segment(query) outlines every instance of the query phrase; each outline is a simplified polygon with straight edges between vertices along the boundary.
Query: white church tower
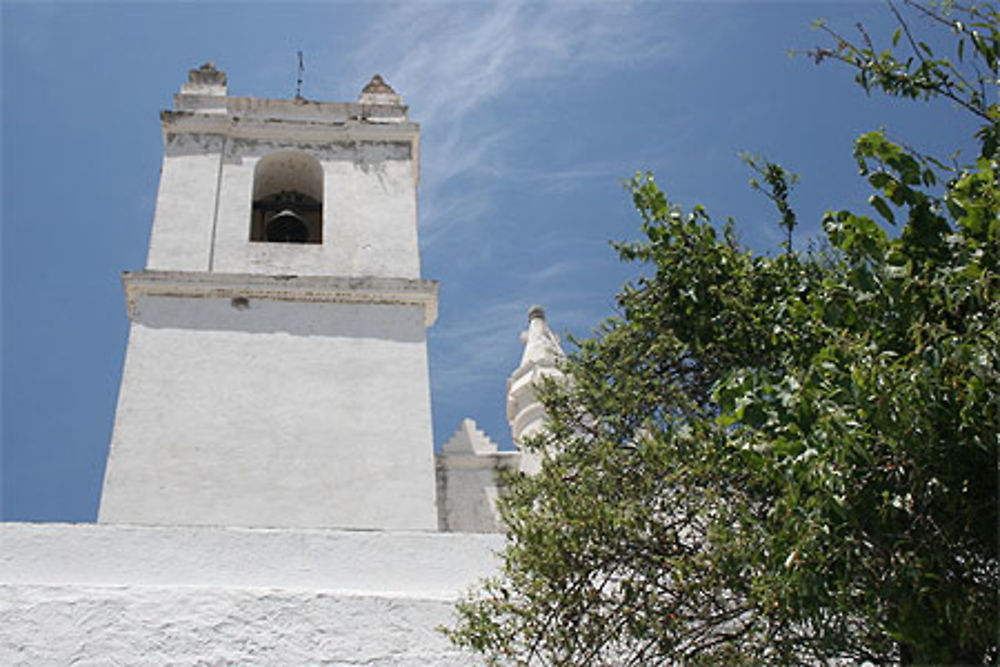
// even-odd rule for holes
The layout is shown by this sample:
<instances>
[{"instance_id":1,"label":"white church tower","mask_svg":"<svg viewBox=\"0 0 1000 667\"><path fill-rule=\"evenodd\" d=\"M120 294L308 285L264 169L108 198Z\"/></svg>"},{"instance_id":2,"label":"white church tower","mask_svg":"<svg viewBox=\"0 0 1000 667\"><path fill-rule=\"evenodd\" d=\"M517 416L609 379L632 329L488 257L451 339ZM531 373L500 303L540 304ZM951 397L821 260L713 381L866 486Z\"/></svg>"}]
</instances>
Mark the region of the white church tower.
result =
<instances>
[{"instance_id":1,"label":"white church tower","mask_svg":"<svg viewBox=\"0 0 1000 667\"><path fill-rule=\"evenodd\" d=\"M226 75L208 64L191 72L171 111L161 113L165 151L146 270L123 274L130 321L129 341L99 513L99 523L399 529L436 529L435 474L425 332L437 316L437 283L420 279L416 204L419 134L399 96L376 75L353 104L227 96Z\"/></svg>"}]
</instances>

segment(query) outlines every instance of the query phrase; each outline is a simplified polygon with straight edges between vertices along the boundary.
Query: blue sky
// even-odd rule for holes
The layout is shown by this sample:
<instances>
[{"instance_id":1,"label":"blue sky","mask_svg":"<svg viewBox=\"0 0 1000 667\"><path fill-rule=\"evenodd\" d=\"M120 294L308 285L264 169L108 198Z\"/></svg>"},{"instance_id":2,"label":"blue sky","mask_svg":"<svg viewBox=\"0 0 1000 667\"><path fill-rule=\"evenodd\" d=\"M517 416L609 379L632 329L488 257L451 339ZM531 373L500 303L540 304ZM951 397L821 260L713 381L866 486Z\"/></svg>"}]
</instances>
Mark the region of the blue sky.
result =
<instances>
[{"instance_id":1,"label":"blue sky","mask_svg":"<svg viewBox=\"0 0 1000 667\"><path fill-rule=\"evenodd\" d=\"M503 3L5 3L2 7L2 519L85 522L95 518L128 329L118 274L144 266L162 151L158 111L169 107L188 70L210 60L229 75L230 94L283 98L295 93L296 51L305 52L304 96L315 100L352 101L374 72L382 73L410 106L411 118L422 124L420 222L424 277L441 281L440 319L429 333L435 442L439 447L467 415L504 447L511 440L504 416L505 380L518 362L527 308L542 303L556 332L585 335L613 311L615 292L638 268L619 264L607 241L636 237L638 221L619 182L639 170L652 170L670 198L687 206L702 202L717 221L733 216L742 241L760 253L774 252L782 238L768 203L747 187L748 173L736 156L742 150L765 155L803 176L792 197L800 216L799 246L817 234L824 209L866 209L866 192L850 154L856 135L885 125L892 135L942 156L969 144L972 122L944 102L927 105L865 96L845 69L787 56L787 50L824 43L809 24L820 17L847 33L861 20L875 37L891 34L891 15L877 2Z\"/></svg>"}]
</instances>

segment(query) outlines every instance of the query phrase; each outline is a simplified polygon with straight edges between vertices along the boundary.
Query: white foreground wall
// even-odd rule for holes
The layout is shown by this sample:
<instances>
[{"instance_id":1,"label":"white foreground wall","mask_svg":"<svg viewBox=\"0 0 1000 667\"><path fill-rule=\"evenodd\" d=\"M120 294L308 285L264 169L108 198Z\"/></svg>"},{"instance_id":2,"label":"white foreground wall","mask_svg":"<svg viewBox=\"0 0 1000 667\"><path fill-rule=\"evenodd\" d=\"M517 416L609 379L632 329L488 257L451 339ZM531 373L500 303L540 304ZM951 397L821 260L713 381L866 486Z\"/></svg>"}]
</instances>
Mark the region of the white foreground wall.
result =
<instances>
[{"instance_id":1,"label":"white foreground wall","mask_svg":"<svg viewBox=\"0 0 1000 667\"><path fill-rule=\"evenodd\" d=\"M495 573L503 538L496 535L319 530L278 530L201 527L157 527L45 524L0 524L0 665L208 664L433 666L479 664L475 658L454 648L436 628L453 620L453 601L479 578Z\"/></svg>"}]
</instances>

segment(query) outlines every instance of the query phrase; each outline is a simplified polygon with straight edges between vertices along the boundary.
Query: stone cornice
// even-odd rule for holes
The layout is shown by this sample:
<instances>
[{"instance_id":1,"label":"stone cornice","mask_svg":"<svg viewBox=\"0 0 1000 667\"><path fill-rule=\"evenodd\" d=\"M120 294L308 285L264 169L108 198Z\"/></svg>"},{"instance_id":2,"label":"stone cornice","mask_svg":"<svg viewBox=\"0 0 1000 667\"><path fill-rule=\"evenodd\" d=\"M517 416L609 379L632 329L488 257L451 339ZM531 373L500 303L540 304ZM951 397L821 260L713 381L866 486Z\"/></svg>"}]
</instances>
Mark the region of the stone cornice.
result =
<instances>
[{"instance_id":1,"label":"stone cornice","mask_svg":"<svg viewBox=\"0 0 1000 667\"><path fill-rule=\"evenodd\" d=\"M436 321L438 312L438 283L434 281L398 278L321 276L293 276L144 270L123 273L122 277L130 319L134 318L136 302L140 297L235 298L239 297L291 301L367 304L420 305L424 311L425 326L430 326Z\"/></svg>"},{"instance_id":2,"label":"stone cornice","mask_svg":"<svg viewBox=\"0 0 1000 667\"><path fill-rule=\"evenodd\" d=\"M333 121L310 118L279 119L248 117L187 111L168 111L161 112L161 120L164 133L191 134L215 134L234 138L312 142L333 142L374 141L415 143L418 135L418 125L410 122L388 123L374 123L356 120Z\"/></svg>"},{"instance_id":3,"label":"stone cornice","mask_svg":"<svg viewBox=\"0 0 1000 667\"><path fill-rule=\"evenodd\" d=\"M249 97L230 97L206 94L188 94L182 93L174 96L175 110L211 113L225 113L246 118L263 118L274 120L310 119L337 122L356 120L372 123L408 123L408 107L402 104L384 103L374 100L366 102L319 102L302 98L290 99L276 99Z\"/></svg>"}]
</instances>

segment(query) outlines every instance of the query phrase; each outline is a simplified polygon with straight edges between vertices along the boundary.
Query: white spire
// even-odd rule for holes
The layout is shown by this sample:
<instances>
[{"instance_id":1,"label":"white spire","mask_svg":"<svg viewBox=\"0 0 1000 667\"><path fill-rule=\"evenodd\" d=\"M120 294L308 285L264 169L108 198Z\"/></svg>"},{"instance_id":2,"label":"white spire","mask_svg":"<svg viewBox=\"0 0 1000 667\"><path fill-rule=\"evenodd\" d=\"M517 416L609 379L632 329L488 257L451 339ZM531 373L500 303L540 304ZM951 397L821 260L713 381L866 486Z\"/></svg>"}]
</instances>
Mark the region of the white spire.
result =
<instances>
[{"instance_id":1,"label":"white spire","mask_svg":"<svg viewBox=\"0 0 1000 667\"><path fill-rule=\"evenodd\" d=\"M525 346L522 356L520 369L532 365L555 366L558 360L564 357L559 338L547 325L544 308L535 304L529 310L528 316L529 322L528 329L521 334L521 339Z\"/></svg>"},{"instance_id":2,"label":"white spire","mask_svg":"<svg viewBox=\"0 0 1000 667\"><path fill-rule=\"evenodd\" d=\"M537 305L531 307L528 314L529 328L521 334L521 339L525 344L520 366L511 374L507 384L507 416L514 444L520 448L523 441L541 430L545 420L544 408L535 395L535 384L544 377L563 377L559 364L564 355L558 336L548 327L544 309ZM538 456L522 451L521 470L531 472L537 470L539 463Z\"/></svg>"}]
</instances>

